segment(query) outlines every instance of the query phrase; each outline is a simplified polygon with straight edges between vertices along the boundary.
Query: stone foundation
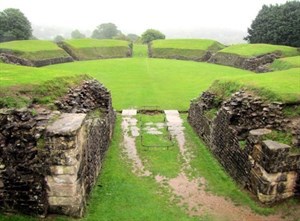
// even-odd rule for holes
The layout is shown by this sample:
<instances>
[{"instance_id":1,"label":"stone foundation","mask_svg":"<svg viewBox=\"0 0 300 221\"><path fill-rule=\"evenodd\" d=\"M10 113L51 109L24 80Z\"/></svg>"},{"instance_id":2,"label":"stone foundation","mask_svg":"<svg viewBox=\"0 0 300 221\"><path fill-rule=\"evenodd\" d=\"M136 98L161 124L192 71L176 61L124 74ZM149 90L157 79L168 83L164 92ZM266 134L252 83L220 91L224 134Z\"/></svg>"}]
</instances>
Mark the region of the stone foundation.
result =
<instances>
[{"instance_id":1,"label":"stone foundation","mask_svg":"<svg viewBox=\"0 0 300 221\"><path fill-rule=\"evenodd\" d=\"M112 108L110 94L102 85L95 81L87 81L77 88L71 89L69 93L59 101L57 101L58 111L51 111L41 107L26 108L19 110L1 110L0 119L0 209L4 211L11 211L44 216L50 213L63 214L78 217L83 215L88 196L94 185L102 165L103 159L111 138L115 119L115 114ZM77 96L73 96L76 90L80 90Z\"/></svg>"},{"instance_id":2,"label":"stone foundation","mask_svg":"<svg viewBox=\"0 0 300 221\"><path fill-rule=\"evenodd\" d=\"M249 58L245 57L242 57L236 54L233 54L221 52L217 52L217 53L213 55L209 58L208 62L218 64L224 65L231 66L260 73L266 72L270 71L268 67L269 63L270 64L276 59L280 57L280 53L270 53L254 57Z\"/></svg>"},{"instance_id":3,"label":"stone foundation","mask_svg":"<svg viewBox=\"0 0 300 221\"><path fill-rule=\"evenodd\" d=\"M205 92L200 99L193 101L190 106L188 120L199 136L203 138L213 153L231 176L240 184L253 192L261 202L268 203L273 203L300 193L299 192L300 160L300 154L291 153L291 148L290 146L269 140L265 137L273 130L279 130L284 131L289 121L285 119L282 114L282 104L278 103L265 103L259 98L245 92L240 92L236 93L228 100L216 106L215 96L209 92ZM213 108L219 109L216 115L213 119L208 118L206 113Z\"/></svg>"},{"instance_id":4,"label":"stone foundation","mask_svg":"<svg viewBox=\"0 0 300 221\"><path fill-rule=\"evenodd\" d=\"M0 56L0 60L1 60L5 63L22 65L27 66L40 67L49 65L54 64L62 63L73 62L74 61L72 57L61 57L48 59L38 60L31 60L19 57L12 54L5 53L1 53Z\"/></svg>"}]
</instances>

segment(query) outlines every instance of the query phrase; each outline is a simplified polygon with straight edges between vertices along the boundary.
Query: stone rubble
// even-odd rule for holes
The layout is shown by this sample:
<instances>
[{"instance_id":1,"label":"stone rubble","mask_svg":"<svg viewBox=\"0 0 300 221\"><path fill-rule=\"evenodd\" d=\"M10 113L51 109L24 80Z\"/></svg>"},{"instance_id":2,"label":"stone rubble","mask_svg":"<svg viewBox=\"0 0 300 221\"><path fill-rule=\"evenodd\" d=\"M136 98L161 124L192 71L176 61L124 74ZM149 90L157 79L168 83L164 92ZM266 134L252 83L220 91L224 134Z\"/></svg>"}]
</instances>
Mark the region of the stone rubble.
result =
<instances>
[{"instance_id":1,"label":"stone rubble","mask_svg":"<svg viewBox=\"0 0 300 221\"><path fill-rule=\"evenodd\" d=\"M300 193L300 154L290 154L291 147L274 141L268 141L265 137L271 130L286 131L291 120L284 118L282 112L283 104L274 102L272 103L267 103L260 98L244 91L240 91L235 93L227 100L220 104L216 102L215 95L205 91L199 99L192 101L189 111L188 119L190 123L194 128L198 135L202 137L216 157L232 177L239 183L252 191L263 203L273 203ZM217 108L218 112L213 119L210 119L204 114L212 108ZM244 142L243 146L240 141ZM293 132L298 136L297 132Z\"/></svg>"},{"instance_id":2,"label":"stone rubble","mask_svg":"<svg viewBox=\"0 0 300 221\"><path fill-rule=\"evenodd\" d=\"M0 210L7 211L17 211L23 213L44 216L50 213L64 214L80 218L84 212L87 199L100 171L103 159L113 132L115 116L111 103L110 93L100 84L96 80L86 81L80 86L70 90L68 94L56 103L59 111L52 111L42 107L34 106L17 110L0 110Z\"/></svg>"}]
</instances>

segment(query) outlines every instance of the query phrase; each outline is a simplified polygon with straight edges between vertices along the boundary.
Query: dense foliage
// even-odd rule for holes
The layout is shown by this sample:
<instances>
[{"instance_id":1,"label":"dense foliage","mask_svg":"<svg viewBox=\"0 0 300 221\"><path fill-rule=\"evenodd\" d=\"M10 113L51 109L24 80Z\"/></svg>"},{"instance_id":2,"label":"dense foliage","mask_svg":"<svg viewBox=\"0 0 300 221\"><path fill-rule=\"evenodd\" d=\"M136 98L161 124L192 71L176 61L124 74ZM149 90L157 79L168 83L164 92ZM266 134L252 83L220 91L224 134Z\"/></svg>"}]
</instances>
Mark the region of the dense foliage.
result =
<instances>
[{"instance_id":1,"label":"dense foliage","mask_svg":"<svg viewBox=\"0 0 300 221\"><path fill-rule=\"evenodd\" d=\"M71 37L74 39L79 39L86 38L86 36L78 30L77 29L71 32Z\"/></svg>"},{"instance_id":2,"label":"dense foliage","mask_svg":"<svg viewBox=\"0 0 300 221\"><path fill-rule=\"evenodd\" d=\"M147 30L142 34L141 39L144 44L150 43L151 41L159 39L165 39L165 35L160 32L160 31L153 29L149 29Z\"/></svg>"},{"instance_id":3,"label":"dense foliage","mask_svg":"<svg viewBox=\"0 0 300 221\"><path fill-rule=\"evenodd\" d=\"M300 47L300 1L291 1L281 5L272 5L268 6L264 5L258 14L248 30L248 36L245 37L245 40L247 40L251 43L264 43L293 46L296 47Z\"/></svg>"},{"instance_id":4,"label":"dense foliage","mask_svg":"<svg viewBox=\"0 0 300 221\"><path fill-rule=\"evenodd\" d=\"M60 42L64 40L64 37L60 35L58 35L54 38L54 42Z\"/></svg>"},{"instance_id":5,"label":"dense foliage","mask_svg":"<svg viewBox=\"0 0 300 221\"><path fill-rule=\"evenodd\" d=\"M122 33L118 30L116 25L112 23L104 23L100 25L93 31L92 36L92 38L101 39L111 39L116 36Z\"/></svg>"},{"instance_id":6,"label":"dense foliage","mask_svg":"<svg viewBox=\"0 0 300 221\"><path fill-rule=\"evenodd\" d=\"M32 35L32 31L31 24L27 18L25 16L19 9L9 8L2 11L0 11L0 42L10 41L15 40L25 40L30 39Z\"/></svg>"}]
</instances>

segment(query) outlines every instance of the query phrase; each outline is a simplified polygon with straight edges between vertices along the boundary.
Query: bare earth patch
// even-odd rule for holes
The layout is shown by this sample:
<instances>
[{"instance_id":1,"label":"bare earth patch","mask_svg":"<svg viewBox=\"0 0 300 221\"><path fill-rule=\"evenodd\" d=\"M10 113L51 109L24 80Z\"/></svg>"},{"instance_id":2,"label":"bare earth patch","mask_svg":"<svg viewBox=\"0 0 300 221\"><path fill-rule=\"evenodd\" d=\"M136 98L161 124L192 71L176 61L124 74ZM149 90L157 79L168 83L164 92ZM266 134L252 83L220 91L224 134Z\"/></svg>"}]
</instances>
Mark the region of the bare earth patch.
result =
<instances>
[{"instance_id":1,"label":"bare earth patch","mask_svg":"<svg viewBox=\"0 0 300 221\"><path fill-rule=\"evenodd\" d=\"M139 129L137 126L137 119L135 118L136 112L136 110L123 110L122 115L122 123L121 125L123 133L124 150L127 155L128 159L132 161L133 165L133 172L138 175L141 176L147 176L152 175L150 171L145 170L144 166L139 156L138 155L135 142L137 137L139 136Z\"/></svg>"},{"instance_id":2,"label":"bare earth patch","mask_svg":"<svg viewBox=\"0 0 300 221\"><path fill-rule=\"evenodd\" d=\"M187 207L188 214L192 216L203 216L207 215L216 220L233 221L278 221L283 220L279 215L263 216L256 214L246 207L234 205L234 202L223 197L214 195L206 190L207 183L203 177L189 179L185 171L190 168L190 162L191 156L185 144L185 139L183 123L177 110L166 110L165 113L169 132L176 140L178 144L180 152L184 161L181 171L176 178L169 179L160 175L156 175L155 178L156 182L162 185L170 187L173 194L179 198L179 205ZM121 114L123 118L122 125L124 140L124 147L128 157L133 163L133 172L138 175L143 176L150 176L151 172L146 170L136 150L135 139L139 134L139 129L137 126L137 121L134 114L127 110ZM152 134L160 134L158 129L159 125L152 123L148 123L146 126L148 132Z\"/></svg>"}]
</instances>

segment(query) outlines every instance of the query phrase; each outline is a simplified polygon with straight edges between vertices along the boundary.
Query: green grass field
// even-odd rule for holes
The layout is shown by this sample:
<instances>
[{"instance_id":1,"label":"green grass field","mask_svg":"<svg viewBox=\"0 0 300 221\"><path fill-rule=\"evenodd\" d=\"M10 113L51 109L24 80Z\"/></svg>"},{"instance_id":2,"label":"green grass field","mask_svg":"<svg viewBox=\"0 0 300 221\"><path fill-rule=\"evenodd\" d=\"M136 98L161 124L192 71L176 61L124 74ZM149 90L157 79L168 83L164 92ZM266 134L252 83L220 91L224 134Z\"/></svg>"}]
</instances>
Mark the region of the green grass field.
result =
<instances>
[{"instance_id":1,"label":"green grass field","mask_svg":"<svg viewBox=\"0 0 300 221\"><path fill-rule=\"evenodd\" d=\"M118 110L126 109L131 107L140 108L144 106L158 106L162 109L176 109L185 111L189 108L190 100L198 96L203 91L208 89L216 80L229 86L235 84L239 87L249 87L256 90L260 89L263 95L270 99L291 102L300 101L300 68L296 68L262 74L256 74L252 72L235 68L207 63L147 58L147 47L143 45L134 45L134 58L81 61L49 66L41 68L25 67L0 63L0 103L5 102L15 106L29 104L21 98L30 96L41 103L51 102L62 94L68 87L88 78L85 74L95 78L104 84L111 91L113 99L113 107ZM173 195L157 183L153 177L138 177L131 172L130 162L124 158L120 116L118 116L113 140L106 156L103 168L97 184L92 192L86 216L82 220L163 220L167 221L176 220L213 220L208 216L198 217L188 216L183 207L170 200ZM235 204L249 207L254 211L261 214L269 214L275 211L282 211L287 214L288 208L292 210L300 201L291 200L273 208L264 208L257 203L245 192L240 189L224 171L217 161L194 132L186 120L186 115L180 115L184 120L186 145L193 157L190 163L193 177L204 177L208 184L208 191L232 200ZM169 152L159 149L149 152L137 141L138 152L144 163L146 168L154 174L162 174L171 179L179 173L182 163L177 144ZM39 220L25 216L8 216L0 214L0 220L7 221ZM145 117L144 120L154 122L162 120L162 115ZM66 217L49 217L50 221L74 220ZM163 141L164 137L157 141L150 137L149 142Z\"/></svg>"},{"instance_id":2,"label":"green grass field","mask_svg":"<svg viewBox=\"0 0 300 221\"><path fill-rule=\"evenodd\" d=\"M221 49L225 47L225 46L218 42L213 40L205 39L169 39L165 40L158 40L152 41L152 47L155 48L169 48L184 49L203 50L209 50L216 51Z\"/></svg>"},{"instance_id":3,"label":"green grass field","mask_svg":"<svg viewBox=\"0 0 300 221\"><path fill-rule=\"evenodd\" d=\"M218 52L222 53L226 53L235 54L244 57L252 57L269 53L276 52L282 53L283 58L284 57L295 56L300 54L300 52L295 48L287 46L282 46L266 44L239 44L235 45L232 45L223 49Z\"/></svg>"},{"instance_id":4,"label":"green grass field","mask_svg":"<svg viewBox=\"0 0 300 221\"><path fill-rule=\"evenodd\" d=\"M9 51L16 55L30 60L34 60L49 59L59 57L68 57L68 54L63 50L57 46L54 42L42 40L24 40L20 41L15 41L0 43L0 51Z\"/></svg>"},{"instance_id":5,"label":"green grass field","mask_svg":"<svg viewBox=\"0 0 300 221\"><path fill-rule=\"evenodd\" d=\"M299 68L300 66L300 56L292 56L294 57L289 57L277 59L271 64L271 69L274 70L285 70L293 68Z\"/></svg>"},{"instance_id":6,"label":"green grass field","mask_svg":"<svg viewBox=\"0 0 300 221\"><path fill-rule=\"evenodd\" d=\"M212 83L223 78L232 80L237 79L240 83L247 84L257 87L262 87L275 93L275 98L288 102L292 102L299 99L300 89L299 85L300 73L299 68L260 75L255 74L251 72L230 67L205 63L201 63L161 59L151 59L143 57L146 53L146 46L136 46L134 53L136 57L124 59L113 59L75 62L55 65L37 69L33 68L2 64L0 78L2 87L6 87L25 84L36 84L41 83L59 76L71 76L81 74L87 74L97 79L110 89L112 94L114 107L118 110L132 107L139 108L145 106L158 106L162 109L170 109L187 110L191 99L198 97L201 92L209 88Z\"/></svg>"}]
</instances>

